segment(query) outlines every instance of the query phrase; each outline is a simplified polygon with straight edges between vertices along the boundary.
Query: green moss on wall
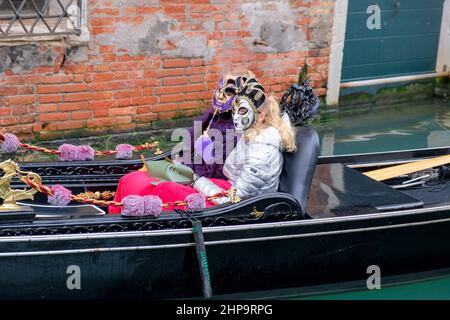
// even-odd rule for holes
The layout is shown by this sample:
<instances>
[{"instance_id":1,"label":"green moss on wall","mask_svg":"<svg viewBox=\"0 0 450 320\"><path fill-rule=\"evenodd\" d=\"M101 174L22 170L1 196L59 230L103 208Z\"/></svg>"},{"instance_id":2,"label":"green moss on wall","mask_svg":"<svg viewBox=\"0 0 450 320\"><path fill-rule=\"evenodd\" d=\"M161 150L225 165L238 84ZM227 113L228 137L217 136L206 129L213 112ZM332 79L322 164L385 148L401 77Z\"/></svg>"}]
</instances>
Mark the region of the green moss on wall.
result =
<instances>
[{"instance_id":1,"label":"green moss on wall","mask_svg":"<svg viewBox=\"0 0 450 320\"><path fill-rule=\"evenodd\" d=\"M436 79L435 96L440 97L444 99L450 99L450 77L441 77Z\"/></svg>"}]
</instances>

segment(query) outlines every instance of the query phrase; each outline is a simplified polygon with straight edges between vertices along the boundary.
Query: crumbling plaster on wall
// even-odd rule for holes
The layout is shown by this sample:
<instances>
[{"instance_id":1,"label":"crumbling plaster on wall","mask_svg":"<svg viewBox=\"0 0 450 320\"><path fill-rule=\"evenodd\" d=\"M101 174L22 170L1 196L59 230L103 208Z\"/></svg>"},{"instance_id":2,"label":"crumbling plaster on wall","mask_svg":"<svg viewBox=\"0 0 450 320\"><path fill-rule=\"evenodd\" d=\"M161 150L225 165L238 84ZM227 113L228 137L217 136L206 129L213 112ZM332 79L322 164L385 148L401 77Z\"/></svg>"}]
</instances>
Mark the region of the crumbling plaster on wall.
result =
<instances>
[{"instance_id":1,"label":"crumbling plaster on wall","mask_svg":"<svg viewBox=\"0 0 450 320\"><path fill-rule=\"evenodd\" d=\"M17 46L6 46L0 47L0 73L2 73L6 70L10 70L16 74L27 71L40 66L50 66L54 64L57 58L57 54L52 47L45 46L43 47L36 45L21 45Z\"/></svg>"},{"instance_id":2,"label":"crumbling plaster on wall","mask_svg":"<svg viewBox=\"0 0 450 320\"><path fill-rule=\"evenodd\" d=\"M97 36L96 41L101 45L106 45L115 46L117 49L125 51L133 55L141 54L146 55L157 55L178 57L191 58L195 57L209 59L214 55L214 48L207 48L207 36L202 34L187 37L184 32L180 30L178 21L170 18L161 13L155 13L141 23L136 25L124 23L120 23L116 24L116 30L114 34L101 35ZM210 29L210 23L206 23L206 27Z\"/></svg>"},{"instance_id":3,"label":"crumbling plaster on wall","mask_svg":"<svg viewBox=\"0 0 450 320\"><path fill-rule=\"evenodd\" d=\"M238 4L239 19L232 22L235 29L249 32L251 36L243 39L244 43L250 51L271 53L295 51L302 51L310 49L325 47L329 42L331 26L331 22L328 16L317 14L311 25L313 37L312 41L308 40L305 30L296 23L299 16L305 15L305 8L294 8L289 0L267 1L259 0ZM196 32L181 29L180 22L160 12L151 15L140 24L135 25L124 23L117 23L115 34L101 34L96 37L96 41L101 45L113 45L132 54L157 55L189 58L194 57L210 59L215 53L214 47L208 47L208 34L212 34L215 29L215 22L206 14L202 24L203 29ZM223 42L223 48L230 48L234 45L231 40L225 36ZM134 0L137 4L156 5L158 1L146 1ZM190 5L186 4L185 9L188 16ZM118 6L122 5L124 0L116 0ZM246 20L246 24L241 24L241 20ZM255 40L261 44L255 46ZM127 7L133 4L127 3Z\"/></svg>"},{"instance_id":4,"label":"crumbling plaster on wall","mask_svg":"<svg viewBox=\"0 0 450 320\"><path fill-rule=\"evenodd\" d=\"M244 17L249 22L248 30L253 36L245 40L247 46L250 50L258 52L277 52L300 51L307 49L307 41L305 32L296 23L298 9L295 9L291 6L290 1L253 1L250 3L244 3L240 6ZM260 40L264 45L255 45L254 40Z\"/></svg>"}]
</instances>

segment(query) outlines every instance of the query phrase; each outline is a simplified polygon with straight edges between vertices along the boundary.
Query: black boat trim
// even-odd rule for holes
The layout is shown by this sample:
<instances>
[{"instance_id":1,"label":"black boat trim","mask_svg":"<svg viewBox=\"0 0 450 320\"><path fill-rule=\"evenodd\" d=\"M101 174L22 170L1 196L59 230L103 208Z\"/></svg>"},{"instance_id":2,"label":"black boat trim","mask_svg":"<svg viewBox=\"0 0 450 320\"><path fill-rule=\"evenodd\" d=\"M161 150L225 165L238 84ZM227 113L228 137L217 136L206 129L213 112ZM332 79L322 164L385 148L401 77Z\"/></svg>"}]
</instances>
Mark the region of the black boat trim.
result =
<instances>
[{"instance_id":1,"label":"black boat trim","mask_svg":"<svg viewBox=\"0 0 450 320\"><path fill-rule=\"evenodd\" d=\"M306 220L298 220L282 222L269 223L249 225L243 225L219 227L205 227L203 233L210 234L224 232L249 231L256 230L294 227L310 225L321 225L329 223L335 223L355 221L360 221L384 218L398 217L410 215L432 213L446 211L450 211L450 205L445 206L421 208L412 210L405 210L386 213L378 213L355 216L337 217L326 218ZM175 230L136 231L91 233L83 235L66 234L46 236L38 235L6 237L0 237L0 243L31 242L56 241L79 240L102 239L115 239L141 237L174 236L187 235L192 234L192 230L187 228ZM432 220L436 222L441 220Z\"/></svg>"},{"instance_id":2,"label":"black boat trim","mask_svg":"<svg viewBox=\"0 0 450 320\"><path fill-rule=\"evenodd\" d=\"M362 163L354 164L348 164L348 168L349 167L353 169L360 169L373 167L382 166L392 166L401 164L412 163L417 162L424 159L425 158L419 158L421 159L409 160L399 160L395 161L377 162Z\"/></svg>"},{"instance_id":3,"label":"black boat trim","mask_svg":"<svg viewBox=\"0 0 450 320\"><path fill-rule=\"evenodd\" d=\"M371 231L380 230L385 230L392 229L415 226L424 225L447 222L450 221L450 218L441 219L428 221L416 222L401 224L390 225L386 226L372 227L363 228L349 229L334 231L320 232L310 233L291 235L287 235L267 237L249 238L233 240L226 240L205 242L205 245L216 245L225 244L244 243L248 242L269 241L291 239L320 236L328 235L343 234Z\"/></svg>"},{"instance_id":4,"label":"black boat trim","mask_svg":"<svg viewBox=\"0 0 450 320\"><path fill-rule=\"evenodd\" d=\"M31 256L61 255L77 253L91 253L114 252L136 250L155 250L176 248L195 247L195 243L182 243L184 244L164 245L141 246L125 247L96 248L77 249L65 250L43 251L14 252L0 253L0 257L8 257Z\"/></svg>"},{"instance_id":5,"label":"black boat trim","mask_svg":"<svg viewBox=\"0 0 450 320\"><path fill-rule=\"evenodd\" d=\"M106 212L98 206L90 204L82 204L78 205L71 205L64 208L92 208L97 212L89 214L92 216L102 216L106 215ZM16 202L18 205L39 208L48 208L52 209L59 208L59 207L52 205L35 204L27 202ZM66 217L66 215L62 214L61 215L45 214L36 214L36 219L43 219L50 218L54 219L59 217L60 218Z\"/></svg>"},{"instance_id":6,"label":"black boat trim","mask_svg":"<svg viewBox=\"0 0 450 320\"><path fill-rule=\"evenodd\" d=\"M413 153L422 153L445 154L450 154L450 146L444 146L442 147L411 149L386 151L362 153L335 155L319 156L319 163L340 162L345 162L344 159L349 158L355 158L382 155L380 156L399 155L405 155ZM100 165L104 166L119 165L142 165L142 159L132 159L130 160L113 160L91 161L84 161L62 162L58 161L46 162L27 162L25 166L26 168L40 167L44 164L48 167L54 166L57 167L75 167L87 165ZM169 150L160 155L148 157L146 160L154 160L161 159L165 157L170 157L171 151Z\"/></svg>"},{"instance_id":7,"label":"black boat trim","mask_svg":"<svg viewBox=\"0 0 450 320\"><path fill-rule=\"evenodd\" d=\"M381 206L376 206L376 210L377 209L383 212L387 211L412 209L417 208L418 204L419 203L413 203L409 204L408 203L404 204L387 205ZM419 202L423 207L424 203L423 202Z\"/></svg>"},{"instance_id":8,"label":"black boat trim","mask_svg":"<svg viewBox=\"0 0 450 320\"><path fill-rule=\"evenodd\" d=\"M110 239L127 238L146 237L150 236L154 237L159 236L174 236L187 235L192 234L192 229L179 229L179 231L168 230L148 231L137 231L121 232L99 233L91 233L84 235L75 234L60 235L44 236L40 235L26 236L4 237L0 237L0 243L7 242L33 242L50 241L82 240L101 239Z\"/></svg>"},{"instance_id":9,"label":"black boat trim","mask_svg":"<svg viewBox=\"0 0 450 320\"><path fill-rule=\"evenodd\" d=\"M363 153L345 154L339 155L335 155L321 156L318 158L323 159L327 159L332 158L349 156L350 157L358 156L373 155L397 154L400 153L421 152L434 151L448 150L450 153L450 146L445 146L441 147L424 148L412 149L397 150L385 151L373 152Z\"/></svg>"},{"instance_id":10,"label":"black boat trim","mask_svg":"<svg viewBox=\"0 0 450 320\"><path fill-rule=\"evenodd\" d=\"M284 240L331 235L373 231L378 230L385 230L426 225L449 222L450 218L442 219L428 221L416 222L392 225L375 227L361 228L322 232L317 232L301 234L276 236L266 237L246 238L231 240L205 241L205 246L226 245L230 244L255 242ZM178 244L166 245L136 246L128 247L91 248L66 250L42 251L14 252L0 253L0 257L38 256L53 255L60 255L78 253L98 253L137 250L155 250L177 248L195 247L195 243L192 242Z\"/></svg>"}]
</instances>

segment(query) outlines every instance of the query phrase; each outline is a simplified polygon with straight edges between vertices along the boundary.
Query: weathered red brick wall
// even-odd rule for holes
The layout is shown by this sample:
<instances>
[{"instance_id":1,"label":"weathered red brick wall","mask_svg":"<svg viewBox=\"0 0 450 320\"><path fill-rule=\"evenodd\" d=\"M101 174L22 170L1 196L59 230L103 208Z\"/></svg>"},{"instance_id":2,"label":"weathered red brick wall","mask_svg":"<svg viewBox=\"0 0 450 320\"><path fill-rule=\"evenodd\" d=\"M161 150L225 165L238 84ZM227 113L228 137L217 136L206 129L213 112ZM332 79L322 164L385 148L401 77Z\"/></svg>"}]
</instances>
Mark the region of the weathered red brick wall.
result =
<instances>
[{"instance_id":1,"label":"weathered red brick wall","mask_svg":"<svg viewBox=\"0 0 450 320\"><path fill-rule=\"evenodd\" d=\"M71 134L79 136L108 131L116 132L155 128L171 124L168 119L189 116L205 108L220 76L233 69L248 69L253 70L269 91L278 96L296 79L300 67L307 61L313 85L321 96L325 94L334 0L224 1L202 0L169 1L163 0L89 0L88 5L88 23L92 39L87 46L69 47L44 42L0 47L0 130L45 138L63 137Z\"/></svg>"}]
</instances>

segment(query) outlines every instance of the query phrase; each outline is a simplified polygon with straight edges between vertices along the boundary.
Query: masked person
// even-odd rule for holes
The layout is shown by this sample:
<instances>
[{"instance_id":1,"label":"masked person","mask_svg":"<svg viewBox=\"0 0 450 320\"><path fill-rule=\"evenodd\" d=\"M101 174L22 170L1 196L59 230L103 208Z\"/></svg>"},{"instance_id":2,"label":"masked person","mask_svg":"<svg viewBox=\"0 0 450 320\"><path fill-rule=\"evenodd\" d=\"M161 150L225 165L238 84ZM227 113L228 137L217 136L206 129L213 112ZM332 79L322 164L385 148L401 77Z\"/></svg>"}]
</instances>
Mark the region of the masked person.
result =
<instances>
[{"instance_id":1,"label":"masked person","mask_svg":"<svg viewBox=\"0 0 450 320\"><path fill-rule=\"evenodd\" d=\"M189 195L195 193L201 193L207 196L213 196L232 187L236 189L238 196L242 197L256 195L261 193L277 191L283 163L282 151L292 152L296 151L295 140L295 132L289 121L284 120L280 115L280 107L275 98L267 96L263 87L254 77L246 78L237 77L236 82L236 94L232 104L232 118L235 130L243 135L236 146L226 158L223 168L223 175L228 179L212 179L204 176L196 178L192 185L183 185L172 182L162 182L153 187L151 192L141 192L137 195L153 194L160 197L163 202L183 201ZM225 197L206 202L206 207L228 202L229 198ZM185 209L181 206L164 207L164 210Z\"/></svg>"},{"instance_id":2,"label":"masked person","mask_svg":"<svg viewBox=\"0 0 450 320\"><path fill-rule=\"evenodd\" d=\"M212 106L206 112L195 119L193 127L189 129L190 140L188 144L191 152L188 160L184 164L192 168L197 176L212 178L226 179L222 171L226 155L226 151L230 147L226 138L226 134L227 130L234 130L231 107L236 91L236 77L231 74L226 74L219 82L218 87L214 90ZM148 175L146 171L142 169L127 174L120 179L116 192L114 200L119 202L128 195L146 195L152 193L154 186L152 182L159 181ZM210 129L219 131L224 139L222 146L222 161L214 161L217 155L214 149L217 145L208 137L207 132ZM240 74L239 79L254 76L249 70ZM120 207L110 206L109 213L120 213ZM199 125L201 136L195 136L195 124ZM232 143L231 150L238 140L233 138L230 143Z\"/></svg>"},{"instance_id":3,"label":"masked person","mask_svg":"<svg viewBox=\"0 0 450 320\"><path fill-rule=\"evenodd\" d=\"M214 92L212 107L194 121L194 127L189 130L191 139L190 150L194 150L191 154L190 161L184 164L192 168L197 176L213 178L227 179L223 174L223 164L226 158L226 151L233 149L237 142L234 136L227 139L227 131L234 131L234 126L232 118L231 108L236 92L236 79L247 78L255 75L248 71L238 77L230 74L225 75L219 82L218 86ZM208 135L208 132L214 130L219 132L222 139L220 146L222 147L220 159L216 159L220 156L215 148L219 145L214 143ZM195 125L201 126L201 136L197 138ZM199 162L197 156L201 158ZM231 149L229 144L232 144Z\"/></svg>"}]
</instances>

